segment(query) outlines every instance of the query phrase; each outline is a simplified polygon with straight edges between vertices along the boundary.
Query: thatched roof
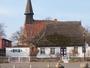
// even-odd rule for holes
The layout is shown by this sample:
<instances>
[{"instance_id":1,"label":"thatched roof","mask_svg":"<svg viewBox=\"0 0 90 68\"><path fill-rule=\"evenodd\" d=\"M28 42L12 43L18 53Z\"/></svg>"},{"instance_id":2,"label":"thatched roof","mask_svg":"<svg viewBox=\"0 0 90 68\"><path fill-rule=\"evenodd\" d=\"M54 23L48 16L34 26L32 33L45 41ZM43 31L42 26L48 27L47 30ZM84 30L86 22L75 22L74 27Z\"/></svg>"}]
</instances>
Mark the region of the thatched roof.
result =
<instances>
[{"instance_id":1,"label":"thatched roof","mask_svg":"<svg viewBox=\"0 0 90 68\"><path fill-rule=\"evenodd\" d=\"M27 27L25 29L27 30L25 31L27 34L28 39L30 36L30 40L31 40L33 44L36 44L36 46L41 46L39 47L46 46L50 46L48 47L53 46L80 46L84 45L84 40L83 33L85 29L82 27L81 22L82 21L61 21L53 20L55 21L51 20L34 20L34 23L33 24L29 24L25 25Z\"/></svg>"},{"instance_id":2,"label":"thatched roof","mask_svg":"<svg viewBox=\"0 0 90 68\"><path fill-rule=\"evenodd\" d=\"M46 33L45 34L39 41L37 45L38 46L72 46L77 45L75 46L80 46L84 44L83 37L84 28L81 26L81 22L79 21L51 21L49 20L47 21L47 20L43 22L46 23L46 26L44 31L42 31ZM64 40L62 42L61 38L62 40L61 36L63 36ZM69 40L70 40L69 43L67 43L68 41L67 42L68 38ZM58 41L57 39L56 41L55 43L55 38L56 40L58 37ZM66 39L66 37L67 39L68 37L67 41ZM48 38L49 36L49 40Z\"/></svg>"},{"instance_id":3,"label":"thatched roof","mask_svg":"<svg viewBox=\"0 0 90 68\"><path fill-rule=\"evenodd\" d=\"M90 47L90 32L87 32L86 39L86 40Z\"/></svg>"}]
</instances>

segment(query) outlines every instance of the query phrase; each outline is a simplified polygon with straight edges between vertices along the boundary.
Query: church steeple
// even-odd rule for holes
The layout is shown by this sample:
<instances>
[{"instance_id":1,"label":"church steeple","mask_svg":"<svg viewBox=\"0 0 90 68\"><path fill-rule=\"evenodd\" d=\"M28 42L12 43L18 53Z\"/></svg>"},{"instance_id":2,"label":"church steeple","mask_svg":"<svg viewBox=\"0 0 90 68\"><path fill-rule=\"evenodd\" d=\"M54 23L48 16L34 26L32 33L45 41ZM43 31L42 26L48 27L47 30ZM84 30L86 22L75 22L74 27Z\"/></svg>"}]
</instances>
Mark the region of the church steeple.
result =
<instances>
[{"instance_id":1,"label":"church steeple","mask_svg":"<svg viewBox=\"0 0 90 68\"><path fill-rule=\"evenodd\" d=\"M28 0L27 3L25 13L26 17L25 24L32 24L33 22L33 15L34 15L32 7L31 0Z\"/></svg>"}]
</instances>

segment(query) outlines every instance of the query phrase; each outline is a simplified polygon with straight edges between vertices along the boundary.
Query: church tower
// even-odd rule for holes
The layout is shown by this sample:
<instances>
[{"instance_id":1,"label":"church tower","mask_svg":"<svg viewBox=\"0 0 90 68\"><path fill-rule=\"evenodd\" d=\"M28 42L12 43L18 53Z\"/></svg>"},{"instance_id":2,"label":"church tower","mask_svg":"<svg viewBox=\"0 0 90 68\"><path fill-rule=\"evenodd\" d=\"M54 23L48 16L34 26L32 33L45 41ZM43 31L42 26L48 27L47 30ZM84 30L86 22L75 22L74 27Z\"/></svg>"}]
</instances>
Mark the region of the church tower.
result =
<instances>
[{"instance_id":1,"label":"church tower","mask_svg":"<svg viewBox=\"0 0 90 68\"><path fill-rule=\"evenodd\" d=\"M25 13L26 19L25 20L25 24L32 24L34 20L33 19L33 15L34 15L32 7L31 0L27 0L27 3Z\"/></svg>"},{"instance_id":2,"label":"church tower","mask_svg":"<svg viewBox=\"0 0 90 68\"><path fill-rule=\"evenodd\" d=\"M26 40L27 41L29 42L25 44L35 43L33 42L35 42L37 37L39 37L39 35L42 31L44 29L45 25L45 24L41 22L43 21L35 20L33 18L33 14L34 16L32 5L31 0L27 0L27 3L25 13L26 18L25 19L24 29L24 33Z\"/></svg>"}]
</instances>

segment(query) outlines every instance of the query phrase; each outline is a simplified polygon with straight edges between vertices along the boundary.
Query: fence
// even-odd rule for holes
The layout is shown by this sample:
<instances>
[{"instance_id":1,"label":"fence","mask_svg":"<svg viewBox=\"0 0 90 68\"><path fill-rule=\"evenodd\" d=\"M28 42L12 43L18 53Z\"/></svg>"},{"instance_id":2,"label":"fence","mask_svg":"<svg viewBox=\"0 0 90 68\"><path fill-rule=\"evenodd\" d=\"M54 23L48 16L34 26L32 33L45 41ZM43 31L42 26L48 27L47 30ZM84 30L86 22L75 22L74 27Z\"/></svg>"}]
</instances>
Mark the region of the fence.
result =
<instances>
[{"instance_id":1,"label":"fence","mask_svg":"<svg viewBox=\"0 0 90 68\"><path fill-rule=\"evenodd\" d=\"M17 62L15 63L19 62L21 63L22 62L30 62L30 57L6 57L2 56L1 58L0 56L0 63L6 63Z\"/></svg>"},{"instance_id":2,"label":"fence","mask_svg":"<svg viewBox=\"0 0 90 68\"><path fill-rule=\"evenodd\" d=\"M19 62L17 63L28 62L56 62L61 59L55 58L36 58L35 56L27 57L9 57L1 56L0 59L0 63L12 63L12 62L16 63Z\"/></svg>"},{"instance_id":3,"label":"fence","mask_svg":"<svg viewBox=\"0 0 90 68\"><path fill-rule=\"evenodd\" d=\"M0 64L0 68L56 68L56 63L58 62L32 62L30 63L8 63Z\"/></svg>"},{"instance_id":4,"label":"fence","mask_svg":"<svg viewBox=\"0 0 90 68\"><path fill-rule=\"evenodd\" d=\"M8 60L8 62L30 62L30 57L9 57Z\"/></svg>"},{"instance_id":5,"label":"fence","mask_svg":"<svg viewBox=\"0 0 90 68\"><path fill-rule=\"evenodd\" d=\"M16 62L20 63L24 62L28 63L31 62L58 62L56 61L61 60L61 62L64 62L64 60L66 61L68 59L63 59L55 58L43 58L29 57L0 57L0 63L13 63L11 62L18 63ZM69 57L68 63L69 62L82 62L83 60L83 58L77 57ZM90 57L85 57L85 61L90 61Z\"/></svg>"},{"instance_id":6,"label":"fence","mask_svg":"<svg viewBox=\"0 0 90 68\"><path fill-rule=\"evenodd\" d=\"M0 64L0 68L56 68L56 66L57 62L32 62L30 63L8 63ZM64 67L65 68L81 68L81 65L83 64L79 63L69 63L67 64L61 63ZM88 62L89 68L90 68L90 62ZM48 65L49 63L49 67Z\"/></svg>"}]
</instances>

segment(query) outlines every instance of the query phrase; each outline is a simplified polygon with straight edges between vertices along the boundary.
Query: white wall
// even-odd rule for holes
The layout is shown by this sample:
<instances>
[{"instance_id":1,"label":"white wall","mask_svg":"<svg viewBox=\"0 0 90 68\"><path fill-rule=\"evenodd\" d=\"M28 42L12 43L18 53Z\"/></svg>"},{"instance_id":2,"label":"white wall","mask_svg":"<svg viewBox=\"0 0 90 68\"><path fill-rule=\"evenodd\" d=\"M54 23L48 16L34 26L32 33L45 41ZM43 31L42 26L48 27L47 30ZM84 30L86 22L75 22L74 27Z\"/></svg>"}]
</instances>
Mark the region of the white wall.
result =
<instances>
[{"instance_id":1,"label":"white wall","mask_svg":"<svg viewBox=\"0 0 90 68\"><path fill-rule=\"evenodd\" d=\"M82 48L83 47L78 47L77 51L78 49L78 54L75 56L79 57L83 57ZM67 47L67 53L70 57L70 54L74 53L71 51L74 50L74 47Z\"/></svg>"},{"instance_id":2,"label":"white wall","mask_svg":"<svg viewBox=\"0 0 90 68\"><path fill-rule=\"evenodd\" d=\"M84 55L82 51L82 47L80 45L77 50L78 50L78 54L75 56L79 57L83 57ZM73 51L74 47L67 47L67 52L68 54L72 54L72 49Z\"/></svg>"},{"instance_id":3,"label":"white wall","mask_svg":"<svg viewBox=\"0 0 90 68\"><path fill-rule=\"evenodd\" d=\"M67 47L67 55L70 56L71 56L72 52L72 49L73 51L74 47Z\"/></svg>"},{"instance_id":4,"label":"white wall","mask_svg":"<svg viewBox=\"0 0 90 68\"><path fill-rule=\"evenodd\" d=\"M39 51L37 55L37 58L47 58L56 57L56 54L59 53L60 53L60 47L42 47L45 48L45 54L40 54L40 48L38 48ZM54 55L50 54L50 48L55 48L55 54Z\"/></svg>"},{"instance_id":5,"label":"white wall","mask_svg":"<svg viewBox=\"0 0 90 68\"><path fill-rule=\"evenodd\" d=\"M85 47L87 48L86 51L86 56L89 57L90 57L90 46L87 46L89 47Z\"/></svg>"},{"instance_id":6,"label":"white wall","mask_svg":"<svg viewBox=\"0 0 90 68\"><path fill-rule=\"evenodd\" d=\"M57 54L61 55L60 54L60 47L42 47L45 48L45 54L40 54L40 49L41 47L38 48L39 52L37 55L37 58L48 58L53 57L57 57ZM69 56L71 52L72 55L72 49L73 51L74 47L69 47L65 48L67 49L67 55ZM50 55L50 48L55 48L55 54L54 55Z\"/></svg>"},{"instance_id":7,"label":"white wall","mask_svg":"<svg viewBox=\"0 0 90 68\"><path fill-rule=\"evenodd\" d=\"M78 57L84 57L84 53L82 51L82 47L78 47ZM86 57L90 57L90 46L86 46L86 51L85 55Z\"/></svg>"},{"instance_id":8,"label":"white wall","mask_svg":"<svg viewBox=\"0 0 90 68\"><path fill-rule=\"evenodd\" d=\"M59 53L60 55L60 47L42 47L45 48L45 54L40 54L40 48L37 49L39 49L39 53L37 54L37 58L47 58L56 57L56 54ZM82 51L82 47L78 47L78 54L75 56L79 57L83 57L84 55L84 53ZM67 56L72 56L70 55L74 53L71 51L75 48L73 47L67 47ZM86 57L90 57L90 46L89 46L87 47L86 48ZM55 54L54 55L50 55L50 48L55 48Z\"/></svg>"},{"instance_id":9,"label":"white wall","mask_svg":"<svg viewBox=\"0 0 90 68\"><path fill-rule=\"evenodd\" d=\"M78 47L78 53L77 57L83 57L84 55L82 51L82 47Z\"/></svg>"},{"instance_id":10,"label":"white wall","mask_svg":"<svg viewBox=\"0 0 90 68\"><path fill-rule=\"evenodd\" d=\"M10 48L6 48L6 56L9 57L29 57L30 55L30 48L26 47L14 47ZM19 53L18 51L19 49Z\"/></svg>"},{"instance_id":11,"label":"white wall","mask_svg":"<svg viewBox=\"0 0 90 68\"><path fill-rule=\"evenodd\" d=\"M60 47L42 47L45 48L45 54L40 54L40 48L42 48L41 46L39 49L38 47L39 53L37 54L37 58L46 58L57 57L57 54L61 55L60 54ZM72 49L73 51L74 47L66 47L67 51L67 55L70 56L71 53L72 55ZM50 54L50 48L55 48L55 54L53 55Z\"/></svg>"},{"instance_id":12,"label":"white wall","mask_svg":"<svg viewBox=\"0 0 90 68\"><path fill-rule=\"evenodd\" d=\"M78 52L77 57L84 57L84 53L82 51L82 46L78 47ZM86 46L86 51L85 55L86 57L90 57L90 46ZM67 47L67 53L72 53L72 50L75 48L73 47Z\"/></svg>"}]
</instances>

